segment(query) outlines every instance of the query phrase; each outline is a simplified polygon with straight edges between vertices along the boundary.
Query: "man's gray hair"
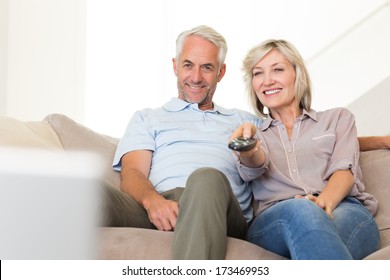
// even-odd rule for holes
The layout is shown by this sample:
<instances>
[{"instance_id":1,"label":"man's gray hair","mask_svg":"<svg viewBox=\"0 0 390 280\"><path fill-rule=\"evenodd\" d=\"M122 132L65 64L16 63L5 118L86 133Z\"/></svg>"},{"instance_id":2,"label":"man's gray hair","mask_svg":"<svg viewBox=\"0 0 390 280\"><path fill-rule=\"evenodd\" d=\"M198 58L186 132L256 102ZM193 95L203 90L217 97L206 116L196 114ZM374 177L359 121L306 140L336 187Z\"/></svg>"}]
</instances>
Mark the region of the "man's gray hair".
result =
<instances>
[{"instance_id":1,"label":"man's gray hair","mask_svg":"<svg viewBox=\"0 0 390 280\"><path fill-rule=\"evenodd\" d=\"M176 41L176 60L180 57L183 47L185 41L188 36L198 36L213 43L218 49L218 61L220 69L223 64L224 64L227 52L227 44L225 39L222 35L212 28L208 26L204 25L200 25L189 30L183 31L178 37Z\"/></svg>"}]
</instances>

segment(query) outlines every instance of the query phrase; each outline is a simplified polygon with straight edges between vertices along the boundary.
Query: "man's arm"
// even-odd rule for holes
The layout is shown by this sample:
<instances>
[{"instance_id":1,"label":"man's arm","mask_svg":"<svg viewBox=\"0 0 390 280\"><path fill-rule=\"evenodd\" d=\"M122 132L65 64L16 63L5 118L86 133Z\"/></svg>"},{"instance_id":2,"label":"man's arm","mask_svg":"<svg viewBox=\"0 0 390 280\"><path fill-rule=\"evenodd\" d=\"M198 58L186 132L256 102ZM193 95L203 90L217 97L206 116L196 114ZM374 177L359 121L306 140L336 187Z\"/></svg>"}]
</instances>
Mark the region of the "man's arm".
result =
<instances>
[{"instance_id":1,"label":"man's arm","mask_svg":"<svg viewBox=\"0 0 390 280\"><path fill-rule=\"evenodd\" d=\"M152 151L144 150L130 152L124 155L121 160L122 164L121 175L121 190L129 194L147 211L150 221L160 230L170 231L175 228L178 212L178 203L166 199L157 192L148 178L151 165L152 155Z\"/></svg>"},{"instance_id":2,"label":"man's arm","mask_svg":"<svg viewBox=\"0 0 390 280\"><path fill-rule=\"evenodd\" d=\"M390 136L366 136L362 137L358 137L360 149L360 151L365 151L381 149L390 149Z\"/></svg>"}]
</instances>

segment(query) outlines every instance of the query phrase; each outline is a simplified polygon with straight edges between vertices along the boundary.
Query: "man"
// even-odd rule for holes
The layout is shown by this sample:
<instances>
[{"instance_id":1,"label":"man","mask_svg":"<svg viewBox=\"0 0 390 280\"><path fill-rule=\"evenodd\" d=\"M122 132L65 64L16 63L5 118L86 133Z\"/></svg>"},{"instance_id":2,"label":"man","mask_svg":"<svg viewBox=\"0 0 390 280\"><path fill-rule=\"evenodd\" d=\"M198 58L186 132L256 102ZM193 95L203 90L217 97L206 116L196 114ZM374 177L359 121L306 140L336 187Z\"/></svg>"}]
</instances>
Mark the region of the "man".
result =
<instances>
[{"instance_id":1,"label":"man","mask_svg":"<svg viewBox=\"0 0 390 280\"><path fill-rule=\"evenodd\" d=\"M176 56L173 60L173 70L177 77L178 97L171 100L160 108L143 110L135 113L128 126L124 136L119 143L113 165L115 169L121 171L121 193L111 189L106 192L111 203L110 208L111 226L126 226L150 228L168 231L174 230L173 251L173 259L224 259L226 251L226 236L245 238L248 221L252 218L251 197L251 188L240 179L231 152L227 146L229 137L236 127L248 121L261 126L261 121L253 115L243 111L225 109L212 102L217 85L224 76L226 69L225 61L227 46L224 38L212 28L205 26L198 26L179 35L176 44Z\"/></svg>"}]
</instances>

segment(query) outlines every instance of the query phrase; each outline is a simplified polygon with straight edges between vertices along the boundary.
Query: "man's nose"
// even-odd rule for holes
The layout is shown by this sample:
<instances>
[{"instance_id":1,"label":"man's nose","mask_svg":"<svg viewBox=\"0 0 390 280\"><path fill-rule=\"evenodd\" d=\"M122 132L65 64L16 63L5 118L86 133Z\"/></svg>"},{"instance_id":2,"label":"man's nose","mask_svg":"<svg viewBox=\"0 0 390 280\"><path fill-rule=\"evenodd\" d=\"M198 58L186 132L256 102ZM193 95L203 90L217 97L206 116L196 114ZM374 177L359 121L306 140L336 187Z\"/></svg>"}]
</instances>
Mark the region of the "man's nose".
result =
<instances>
[{"instance_id":1,"label":"man's nose","mask_svg":"<svg viewBox=\"0 0 390 280\"><path fill-rule=\"evenodd\" d=\"M202 73L200 68L198 68L194 67L191 73L191 78L193 82L200 82L202 79Z\"/></svg>"}]
</instances>

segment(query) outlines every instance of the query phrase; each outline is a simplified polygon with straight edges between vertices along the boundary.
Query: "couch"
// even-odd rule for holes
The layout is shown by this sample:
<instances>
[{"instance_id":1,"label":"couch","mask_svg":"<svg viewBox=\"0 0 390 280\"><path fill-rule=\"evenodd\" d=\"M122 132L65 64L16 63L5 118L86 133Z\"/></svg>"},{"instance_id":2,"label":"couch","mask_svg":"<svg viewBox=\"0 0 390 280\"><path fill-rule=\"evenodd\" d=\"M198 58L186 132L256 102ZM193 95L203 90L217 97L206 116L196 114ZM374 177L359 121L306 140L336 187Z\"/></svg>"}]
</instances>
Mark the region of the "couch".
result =
<instances>
[{"instance_id":1,"label":"couch","mask_svg":"<svg viewBox=\"0 0 390 280\"><path fill-rule=\"evenodd\" d=\"M7 147L30 148L48 150L73 150L92 151L101 155L104 160L104 171L103 178L105 183L119 189L120 179L119 173L112 170L111 165L114 153L119 139L98 133L78 123L64 115L58 114L51 114L40 121L22 121L8 117L0 116L0 147ZM98 259L122 260L127 259L151 260L156 259L171 259L171 248L173 233L147 229L131 228L102 227L98 229L99 237ZM390 150L382 150L362 152L360 159L367 192L373 194L379 201L379 208L375 218L379 226L381 239L381 249L366 257L366 259L390 259ZM233 260L254 259L276 260L284 258L246 241L228 237L226 259Z\"/></svg>"}]
</instances>

